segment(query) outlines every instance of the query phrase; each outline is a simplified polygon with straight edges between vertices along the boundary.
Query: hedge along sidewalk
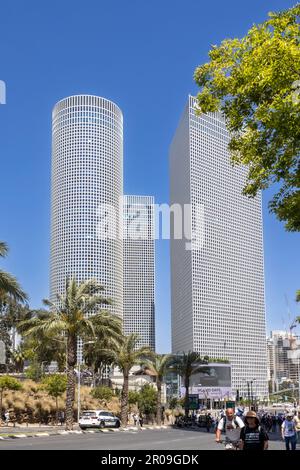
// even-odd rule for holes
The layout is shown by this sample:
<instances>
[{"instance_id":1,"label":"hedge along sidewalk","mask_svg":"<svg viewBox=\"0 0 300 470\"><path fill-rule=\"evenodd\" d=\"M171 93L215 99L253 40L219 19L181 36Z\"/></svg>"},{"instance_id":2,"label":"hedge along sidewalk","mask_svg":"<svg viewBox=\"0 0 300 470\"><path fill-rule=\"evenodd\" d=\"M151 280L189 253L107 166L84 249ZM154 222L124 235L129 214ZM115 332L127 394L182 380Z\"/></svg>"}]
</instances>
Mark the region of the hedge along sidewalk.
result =
<instances>
[{"instance_id":1,"label":"hedge along sidewalk","mask_svg":"<svg viewBox=\"0 0 300 470\"><path fill-rule=\"evenodd\" d=\"M69 431L63 430L53 431L27 432L29 433L22 432L10 433L6 433L0 434L0 441L3 440L36 437L45 437L61 435L82 434L105 433L110 433L132 431L159 430L169 429L171 426L164 425L160 426L149 426L148 425L138 428L139 427L130 426L123 428L111 428L97 429L83 430L73 430Z\"/></svg>"}]
</instances>

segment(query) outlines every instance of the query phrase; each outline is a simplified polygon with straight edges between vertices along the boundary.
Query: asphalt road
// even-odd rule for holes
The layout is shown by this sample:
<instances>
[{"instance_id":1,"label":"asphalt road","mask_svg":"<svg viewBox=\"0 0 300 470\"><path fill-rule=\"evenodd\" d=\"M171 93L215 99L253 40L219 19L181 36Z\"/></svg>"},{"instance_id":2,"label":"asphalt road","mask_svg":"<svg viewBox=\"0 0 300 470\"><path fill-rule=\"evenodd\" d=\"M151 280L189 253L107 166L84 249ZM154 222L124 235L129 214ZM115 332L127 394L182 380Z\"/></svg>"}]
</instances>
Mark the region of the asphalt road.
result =
<instances>
[{"instance_id":1,"label":"asphalt road","mask_svg":"<svg viewBox=\"0 0 300 470\"><path fill-rule=\"evenodd\" d=\"M197 450L223 450L224 446L214 442L214 434L196 430L167 429L169 430L162 430L128 431L114 433L105 433L51 436L21 438L12 440L0 441L0 450L103 450ZM270 450L284 450L284 443L271 434L269 446Z\"/></svg>"}]
</instances>

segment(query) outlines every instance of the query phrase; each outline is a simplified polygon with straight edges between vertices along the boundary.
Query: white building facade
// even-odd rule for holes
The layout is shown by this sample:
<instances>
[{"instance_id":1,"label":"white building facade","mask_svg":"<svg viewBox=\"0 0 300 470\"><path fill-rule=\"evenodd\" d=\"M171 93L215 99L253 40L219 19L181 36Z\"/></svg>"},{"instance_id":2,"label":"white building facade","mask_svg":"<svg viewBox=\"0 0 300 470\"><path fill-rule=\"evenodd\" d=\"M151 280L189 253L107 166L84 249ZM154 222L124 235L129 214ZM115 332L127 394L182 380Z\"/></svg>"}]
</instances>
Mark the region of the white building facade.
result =
<instances>
[{"instance_id":1,"label":"white building facade","mask_svg":"<svg viewBox=\"0 0 300 470\"><path fill-rule=\"evenodd\" d=\"M264 278L261 194L252 200L241 194L248 169L240 167L232 167L228 150L229 137L222 114L218 113L196 116L195 111L196 98L190 96L170 148L170 204L191 205L191 228L194 240L189 250L185 239L175 239L171 235L171 279L172 353L193 350L213 358L227 358L232 365L232 387L243 397L247 397L247 381L253 380L254 394L259 397L268 396Z\"/></svg>"},{"instance_id":2,"label":"white building facade","mask_svg":"<svg viewBox=\"0 0 300 470\"><path fill-rule=\"evenodd\" d=\"M154 211L154 197L148 196L126 195L123 200L124 214L124 226L123 230L124 240L124 291L123 295L124 301L123 329L125 334L135 333L139 334L140 338L139 346L148 346L155 351L155 254Z\"/></svg>"},{"instance_id":3,"label":"white building facade","mask_svg":"<svg viewBox=\"0 0 300 470\"><path fill-rule=\"evenodd\" d=\"M113 305L108 307L112 312L122 316L123 312L123 243L122 236L105 236L99 228L103 227L103 221L107 215L105 208L109 206L115 208L116 228L122 227L123 221L122 207L120 203L123 192L123 117L120 108L109 100L100 97L88 95L78 95L66 98L58 102L53 109L52 122L52 175L51 198L51 240L50 297L55 302L57 293L64 293L67 278L75 278L79 282L91 279L95 279L105 287L104 295L113 300Z\"/></svg>"}]
</instances>

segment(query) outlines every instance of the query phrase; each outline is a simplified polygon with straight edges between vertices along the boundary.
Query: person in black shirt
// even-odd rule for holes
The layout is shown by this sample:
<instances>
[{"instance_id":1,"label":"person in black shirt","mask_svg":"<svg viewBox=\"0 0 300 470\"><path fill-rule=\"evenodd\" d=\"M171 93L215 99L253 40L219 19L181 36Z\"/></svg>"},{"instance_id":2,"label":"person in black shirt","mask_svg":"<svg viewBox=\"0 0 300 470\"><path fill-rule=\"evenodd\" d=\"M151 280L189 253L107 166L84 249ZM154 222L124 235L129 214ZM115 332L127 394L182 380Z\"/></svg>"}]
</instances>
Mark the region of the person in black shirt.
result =
<instances>
[{"instance_id":1,"label":"person in black shirt","mask_svg":"<svg viewBox=\"0 0 300 470\"><path fill-rule=\"evenodd\" d=\"M268 436L266 432L260 427L259 422L257 415L254 411L250 411L246 413L245 422L245 427L241 429L240 442L240 450L268 450Z\"/></svg>"}]
</instances>

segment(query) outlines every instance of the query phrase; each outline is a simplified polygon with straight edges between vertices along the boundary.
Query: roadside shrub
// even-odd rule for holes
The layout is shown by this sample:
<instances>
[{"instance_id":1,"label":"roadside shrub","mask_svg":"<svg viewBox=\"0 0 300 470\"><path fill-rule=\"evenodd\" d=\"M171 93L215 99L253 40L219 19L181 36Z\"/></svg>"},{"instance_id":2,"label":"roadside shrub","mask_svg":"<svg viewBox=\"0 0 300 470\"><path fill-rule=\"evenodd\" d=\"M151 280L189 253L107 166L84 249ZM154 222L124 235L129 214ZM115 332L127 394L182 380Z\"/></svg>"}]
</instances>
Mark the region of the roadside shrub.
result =
<instances>
[{"instance_id":1,"label":"roadside shrub","mask_svg":"<svg viewBox=\"0 0 300 470\"><path fill-rule=\"evenodd\" d=\"M99 386L93 389L92 388L91 395L92 397L99 400L103 400L108 401L112 399L113 395L113 390L106 386Z\"/></svg>"}]
</instances>

